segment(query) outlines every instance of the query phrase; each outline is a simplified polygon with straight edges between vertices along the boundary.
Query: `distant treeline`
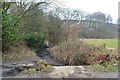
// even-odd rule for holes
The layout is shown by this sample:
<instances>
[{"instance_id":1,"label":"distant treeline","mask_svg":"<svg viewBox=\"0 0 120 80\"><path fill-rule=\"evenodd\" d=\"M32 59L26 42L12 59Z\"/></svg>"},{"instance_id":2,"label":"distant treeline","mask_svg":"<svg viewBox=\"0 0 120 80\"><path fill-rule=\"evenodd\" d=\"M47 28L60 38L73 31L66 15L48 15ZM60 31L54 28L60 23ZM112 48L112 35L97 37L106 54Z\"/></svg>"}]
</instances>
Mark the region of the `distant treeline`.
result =
<instances>
[{"instance_id":1,"label":"distant treeline","mask_svg":"<svg viewBox=\"0 0 120 80\"><path fill-rule=\"evenodd\" d=\"M118 26L116 24L110 23L96 22L92 22L91 20L89 25L89 21L84 21L84 22L83 26L82 24L80 25L82 30L83 30L80 34L79 32L79 37L82 38L92 38L103 39L107 39L118 38Z\"/></svg>"},{"instance_id":2,"label":"distant treeline","mask_svg":"<svg viewBox=\"0 0 120 80\"><path fill-rule=\"evenodd\" d=\"M57 8L52 11L50 12L52 13L56 16L57 14L57 18L58 17L62 20L63 24L62 22L63 25L61 26L66 26L67 24L67 27L71 27L71 25L77 26L79 30L82 30L82 32L79 32L79 38L96 38L101 39L99 38L105 39L114 38L118 38L118 24L120 24L120 20L119 18L116 24L112 23L112 17L109 15L105 14L101 12L97 12L90 14L81 10L73 10L65 8Z\"/></svg>"}]
</instances>

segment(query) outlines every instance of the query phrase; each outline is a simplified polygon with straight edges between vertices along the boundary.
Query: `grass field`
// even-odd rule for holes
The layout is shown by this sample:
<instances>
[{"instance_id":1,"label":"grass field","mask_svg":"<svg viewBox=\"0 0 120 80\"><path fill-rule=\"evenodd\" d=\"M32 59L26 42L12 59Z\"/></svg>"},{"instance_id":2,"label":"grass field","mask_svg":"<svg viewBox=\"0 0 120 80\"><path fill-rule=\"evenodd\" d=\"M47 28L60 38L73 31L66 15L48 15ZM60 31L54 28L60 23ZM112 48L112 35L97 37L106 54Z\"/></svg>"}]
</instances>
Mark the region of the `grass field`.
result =
<instances>
[{"instance_id":1,"label":"grass field","mask_svg":"<svg viewBox=\"0 0 120 80\"><path fill-rule=\"evenodd\" d=\"M101 45L106 44L106 47L111 48L118 48L118 39L87 39L83 41L87 42L89 44Z\"/></svg>"}]
</instances>

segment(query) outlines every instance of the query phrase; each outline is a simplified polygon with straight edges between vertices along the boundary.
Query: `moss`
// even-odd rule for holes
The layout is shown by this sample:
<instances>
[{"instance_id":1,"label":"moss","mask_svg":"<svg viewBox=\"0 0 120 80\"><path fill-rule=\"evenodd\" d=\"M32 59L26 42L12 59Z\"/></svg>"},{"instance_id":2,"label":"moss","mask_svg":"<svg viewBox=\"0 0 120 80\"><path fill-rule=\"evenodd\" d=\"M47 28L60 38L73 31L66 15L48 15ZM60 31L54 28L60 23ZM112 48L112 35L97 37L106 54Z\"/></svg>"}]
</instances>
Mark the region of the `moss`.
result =
<instances>
[{"instance_id":1,"label":"moss","mask_svg":"<svg viewBox=\"0 0 120 80\"><path fill-rule=\"evenodd\" d=\"M50 69L54 69L52 66L48 65L47 67L40 71L43 71L41 72L52 70Z\"/></svg>"},{"instance_id":2,"label":"moss","mask_svg":"<svg viewBox=\"0 0 120 80\"><path fill-rule=\"evenodd\" d=\"M39 71L46 71L54 68L50 65L49 66L45 60L44 59L41 63L41 61L37 61L37 66L36 70Z\"/></svg>"},{"instance_id":3,"label":"moss","mask_svg":"<svg viewBox=\"0 0 120 80\"><path fill-rule=\"evenodd\" d=\"M27 69L21 72L22 73L27 74L32 73L36 73L37 72L35 68L31 68L33 69L28 69L27 71Z\"/></svg>"},{"instance_id":4,"label":"moss","mask_svg":"<svg viewBox=\"0 0 120 80\"><path fill-rule=\"evenodd\" d=\"M48 71L54 68L52 66L47 64L48 63L44 61L46 60L40 61L39 60L35 62L37 63L35 65L34 63L34 68L24 69L23 68L22 66L21 68L23 71L21 73L29 74L30 73L34 73L41 72Z\"/></svg>"},{"instance_id":5,"label":"moss","mask_svg":"<svg viewBox=\"0 0 120 80\"><path fill-rule=\"evenodd\" d=\"M36 68L27 69L24 69L21 73L25 74L36 73L41 72L48 71L52 69L53 69L53 67L49 65L48 66L43 68L44 67L40 66L39 69L38 71Z\"/></svg>"}]
</instances>

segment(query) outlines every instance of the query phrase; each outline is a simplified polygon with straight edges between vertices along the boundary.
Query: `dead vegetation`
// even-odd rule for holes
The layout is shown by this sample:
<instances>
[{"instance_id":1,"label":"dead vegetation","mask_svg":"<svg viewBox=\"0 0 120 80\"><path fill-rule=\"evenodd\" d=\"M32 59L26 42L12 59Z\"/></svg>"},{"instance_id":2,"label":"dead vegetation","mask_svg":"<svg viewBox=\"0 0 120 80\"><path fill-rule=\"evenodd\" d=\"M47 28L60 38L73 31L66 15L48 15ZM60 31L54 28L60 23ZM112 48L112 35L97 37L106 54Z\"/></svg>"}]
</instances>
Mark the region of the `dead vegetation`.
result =
<instances>
[{"instance_id":1,"label":"dead vegetation","mask_svg":"<svg viewBox=\"0 0 120 80\"><path fill-rule=\"evenodd\" d=\"M55 59L59 61L65 65L91 65L104 64L105 62L110 63L108 62L116 63L114 62L119 59L118 58L117 52L111 50L107 50L107 49L104 45L102 46L97 46L88 44L81 41L68 41L70 42L63 43L50 49L50 51L52 55Z\"/></svg>"},{"instance_id":2,"label":"dead vegetation","mask_svg":"<svg viewBox=\"0 0 120 80\"><path fill-rule=\"evenodd\" d=\"M34 51L29 48L28 46L23 43L17 46L11 46L9 50L3 52L2 57L3 60L7 60L17 58L22 58L31 56L35 56L36 55Z\"/></svg>"}]
</instances>

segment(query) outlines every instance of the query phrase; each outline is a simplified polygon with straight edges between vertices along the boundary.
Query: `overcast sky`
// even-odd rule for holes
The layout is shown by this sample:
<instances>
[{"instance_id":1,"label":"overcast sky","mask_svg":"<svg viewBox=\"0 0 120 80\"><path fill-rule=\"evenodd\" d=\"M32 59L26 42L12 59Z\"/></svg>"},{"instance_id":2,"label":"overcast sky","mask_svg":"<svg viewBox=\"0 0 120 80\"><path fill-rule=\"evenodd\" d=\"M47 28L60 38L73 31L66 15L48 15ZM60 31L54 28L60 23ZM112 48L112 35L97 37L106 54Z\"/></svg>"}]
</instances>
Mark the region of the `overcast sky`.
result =
<instances>
[{"instance_id":1,"label":"overcast sky","mask_svg":"<svg viewBox=\"0 0 120 80\"><path fill-rule=\"evenodd\" d=\"M118 18L118 3L120 0L63 0L61 1L65 3L64 4L68 7L72 9L80 9L87 12L91 13L100 11L107 14L111 15L113 19L113 23L114 21L115 23Z\"/></svg>"}]
</instances>

